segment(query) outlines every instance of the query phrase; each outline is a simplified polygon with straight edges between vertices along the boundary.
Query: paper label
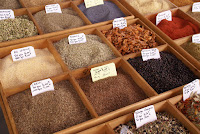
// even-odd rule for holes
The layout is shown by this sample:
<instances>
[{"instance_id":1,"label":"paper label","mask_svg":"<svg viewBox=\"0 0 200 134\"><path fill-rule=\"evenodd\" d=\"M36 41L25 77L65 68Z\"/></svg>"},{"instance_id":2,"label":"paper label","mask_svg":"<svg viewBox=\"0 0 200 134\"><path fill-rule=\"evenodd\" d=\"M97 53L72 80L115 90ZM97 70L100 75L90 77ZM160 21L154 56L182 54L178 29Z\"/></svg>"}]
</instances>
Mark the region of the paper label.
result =
<instances>
[{"instance_id":1,"label":"paper label","mask_svg":"<svg viewBox=\"0 0 200 134\"><path fill-rule=\"evenodd\" d=\"M9 19L14 19L15 18L14 11L10 9L2 9L4 10L0 10L0 20Z\"/></svg>"},{"instance_id":2,"label":"paper label","mask_svg":"<svg viewBox=\"0 0 200 134\"><path fill-rule=\"evenodd\" d=\"M11 54L13 61L17 61L31 58L36 57L35 51L33 47L32 46L28 46L28 47L21 48L12 50L11 53Z\"/></svg>"},{"instance_id":3,"label":"paper label","mask_svg":"<svg viewBox=\"0 0 200 134\"><path fill-rule=\"evenodd\" d=\"M191 93L194 92L192 93L197 92L198 95L200 92L200 86L199 79L197 79L188 84L183 87L183 101L184 101L189 98Z\"/></svg>"},{"instance_id":4,"label":"paper label","mask_svg":"<svg viewBox=\"0 0 200 134\"><path fill-rule=\"evenodd\" d=\"M109 77L116 76L117 76L117 74L116 67L114 63L109 63L111 64L108 64L101 66L93 68L92 68L90 72L91 72L92 81L94 82L99 80L102 79Z\"/></svg>"},{"instance_id":5,"label":"paper label","mask_svg":"<svg viewBox=\"0 0 200 134\"><path fill-rule=\"evenodd\" d=\"M172 21L172 14L170 10L166 11L165 11L157 14L156 19L156 25L157 25L164 19L169 20L167 21Z\"/></svg>"},{"instance_id":6,"label":"paper label","mask_svg":"<svg viewBox=\"0 0 200 134\"><path fill-rule=\"evenodd\" d=\"M94 7L95 6L104 4L104 1L102 0L84 0L84 1L86 8Z\"/></svg>"},{"instance_id":7,"label":"paper label","mask_svg":"<svg viewBox=\"0 0 200 134\"><path fill-rule=\"evenodd\" d=\"M45 8L46 13L62 13L61 8L59 4L49 4L51 5L46 5Z\"/></svg>"},{"instance_id":8,"label":"paper label","mask_svg":"<svg viewBox=\"0 0 200 134\"><path fill-rule=\"evenodd\" d=\"M196 34L192 36L192 42L195 43L200 43L200 34Z\"/></svg>"},{"instance_id":9,"label":"paper label","mask_svg":"<svg viewBox=\"0 0 200 134\"><path fill-rule=\"evenodd\" d=\"M44 79L46 80L42 80L40 81L34 82L30 85L32 96L36 96L36 95L49 91L53 91L54 89L53 81L50 79Z\"/></svg>"},{"instance_id":10,"label":"paper label","mask_svg":"<svg viewBox=\"0 0 200 134\"><path fill-rule=\"evenodd\" d=\"M197 3L193 3L192 10L192 12L200 12L200 2L195 2Z\"/></svg>"},{"instance_id":11,"label":"paper label","mask_svg":"<svg viewBox=\"0 0 200 134\"><path fill-rule=\"evenodd\" d=\"M157 120L157 118L155 110L153 105L149 105L151 106L148 106L144 108L137 110L134 112L134 117L136 125L137 129L138 128L144 125L145 124L150 123L148 122L152 122L156 120Z\"/></svg>"},{"instance_id":12,"label":"paper label","mask_svg":"<svg viewBox=\"0 0 200 134\"><path fill-rule=\"evenodd\" d=\"M123 29L123 28L127 27L127 23L126 19L122 17L123 18L117 18L113 20L113 28L118 27L119 29Z\"/></svg>"},{"instance_id":13,"label":"paper label","mask_svg":"<svg viewBox=\"0 0 200 134\"><path fill-rule=\"evenodd\" d=\"M85 43L86 41L86 37L84 33L80 33L80 34L69 35L68 38L69 44L74 44Z\"/></svg>"},{"instance_id":14,"label":"paper label","mask_svg":"<svg viewBox=\"0 0 200 134\"><path fill-rule=\"evenodd\" d=\"M150 59L159 59L160 58L160 54L158 49L156 48L153 48L149 49L143 49L141 52L142 57L143 61L146 61Z\"/></svg>"},{"instance_id":15,"label":"paper label","mask_svg":"<svg viewBox=\"0 0 200 134\"><path fill-rule=\"evenodd\" d=\"M120 132L120 134L133 134L128 128L128 126L124 125L123 124Z\"/></svg>"}]
</instances>

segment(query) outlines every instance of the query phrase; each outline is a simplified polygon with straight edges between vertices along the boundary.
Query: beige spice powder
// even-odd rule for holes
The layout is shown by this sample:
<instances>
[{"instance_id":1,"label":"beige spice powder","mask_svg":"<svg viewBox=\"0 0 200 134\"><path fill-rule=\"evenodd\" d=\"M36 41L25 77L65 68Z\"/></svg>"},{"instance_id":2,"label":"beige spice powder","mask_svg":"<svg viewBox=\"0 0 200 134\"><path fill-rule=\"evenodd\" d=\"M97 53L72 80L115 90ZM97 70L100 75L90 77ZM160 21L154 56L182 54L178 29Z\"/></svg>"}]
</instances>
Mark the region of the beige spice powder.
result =
<instances>
[{"instance_id":1,"label":"beige spice powder","mask_svg":"<svg viewBox=\"0 0 200 134\"><path fill-rule=\"evenodd\" d=\"M20 2L17 0L1 0L0 3L0 9L16 9L21 8Z\"/></svg>"},{"instance_id":2,"label":"beige spice powder","mask_svg":"<svg viewBox=\"0 0 200 134\"><path fill-rule=\"evenodd\" d=\"M68 0L23 0L24 3L26 7L31 7L35 6L44 5L56 3L61 2L70 1Z\"/></svg>"}]
</instances>

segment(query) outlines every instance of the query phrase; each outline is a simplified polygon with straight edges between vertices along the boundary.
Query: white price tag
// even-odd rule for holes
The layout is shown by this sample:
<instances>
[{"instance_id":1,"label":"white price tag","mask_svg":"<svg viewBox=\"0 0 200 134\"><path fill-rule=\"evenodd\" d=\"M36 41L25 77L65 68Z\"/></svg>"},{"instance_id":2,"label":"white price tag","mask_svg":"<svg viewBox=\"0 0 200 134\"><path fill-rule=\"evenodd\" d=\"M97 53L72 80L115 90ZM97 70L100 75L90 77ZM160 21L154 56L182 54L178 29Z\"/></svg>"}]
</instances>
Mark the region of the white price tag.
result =
<instances>
[{"instance_id":1,"label":"white price tag","mask_svg":"<svg viewBox=\"0 0 200 134\"><path fill-rule=\"evenodd\" d=\"M192 92L194 92L192 93L197 92L198 95L200 92L200 86L199 79L197 79L188 84L183 87L183 101L184 101L189 98L189 97Z\"/></svg>"},{"instance_id":2,"label":"white price tag","mask_svg":"<svg viewBox=\"0 0 200 134\"><path fill-rule=\"evenodd\" d=\"M133 134L128 128L128 126L124 125L123 124L120 132L120 134Z\"/></svg>"},{"instance_id":3,"label":"white price tag","mask_svg":"<svg viewBox=\"0 0 200 134\"><path fill-rule=\"evenodd\" d=\"M28 47L21 48L12 50L11 53L11 54L13 61L17 61L31 58L36 57L35 51L33 47L32 46L28 46Z\"/></svg>"},{"instance_id":4,"label":"white price tag","mask_svg":"<svg viewBox=\"0 0 200 134\"><path fill-rule=\"evenodd\" d=\"M104 4L104 1L102 0L84 0L84 1L86 8L94 7L95 6Z\"/></svg>"},{"instance_id":5,"label":"white price tag","mask_svg":"<svg viewBox=\"0 0 200 134\"><path fill-rule=\"evenodd\" d=\"M143 61L146 61L150 59L159 59L160 58L160 54L158 49L156 48L153 48L149 49L143 49L141 52L142 57Z\"/></svg>"},{"instance_id":6,"label":"white price tag","mask_svg":"<svg viewBox=\"0 0 200 134\"><path fill-rule=\"evenodd\" d=\"M127 23L126 19L122 17L123 18L117 18L113 20L113 28L118 27L119 29L123 29L123 28L127 27Z\"/></svg>"},{"instance_id":7,"label":"white price tag","mask_svg":"<svg viewBox=\"0 0 200 134\"><path fill-rule=\"evenodd\" d=\"M59 4L49 4L51 5L46 5L45 8L46 13L62 13L61 8Z\"/></svg>"},{"instance_id":8,"label":"white price tag","mask_svg":"<svg viewBox=\"0 0 200 134\"><path fill-rule=\"evenodd\" d=\"M14 11L10 9L2 9L4 10L0 10L0 20L9 19L14 19L15 18Z\"/></svg>"},{"instance_id":9,"label":"white price tag","mask_svg":"<svg viewBox=\"0 0 200 134\"><path fill-rule=\"evenodd\" d=\"M195 43L200 43L200 34L196 34L192 36L192 42Z\"/></svg>"},{"instance_id":10,"label":"white price tag","mask_svg":"<svg viewBox=\"0 0 200 134\"><path fill-rule=\"evenodd\" d=\"M167 21L172 21L172 14L170 10L166 11L165 11L157 14L156 19L156 25L157 25L164 19L169 20Z\"/></svg>"},{"instance_id":11,"label":"white price tag","mask_svg":"<svg viewBox=\"0 0 200 134\"><path fill-rule=\"evenodd\" d=\"M193 3L192 10L192 12L200 12L200 2L195 2L197 3Z\"/></svg>"},{"instance_id":12,"label":"white price tag","mask_svg":"<svg viewBox=\"0 0 200 134\"><path fill-rule=\"evenodd\" d=\"M108 64L101 66L93 68L92 68L90 72L91 72L92 81L94 82L99 80L102 79L109 77L116 76L117 76L117 74L116 67L114 63L109 63L111 64Z\"/></svg>"},{"instance_id":13,"label":"white price tag","mask_svg":"<svg viewBox=\"0 0 200 134\"><path fill-rule=\"evenodd\" d=\"M69 35L68 38L69 44L73 44L84 43L86 42L86 37L84 33L80 33L80 34Z\"/></svg>"},{"instance_id":14,"label":"white price tag","mask_svg":"<svg viewBox=\"0 0 200 134\"><path fill-rule=\"evenodd\" d=\"M53 82L51 79L44 79L46 80L42 80L40 81L34 82L30 85L32 96L36 96L36 95L49 91L54 91L54 87Z\"/></svg>"},{"instance_id":15,"label":"white price tag","mask_svg":"<svg viewBox=\"0 0 200 134\"><path fill-rule=\"evenodd\" d=\"M148 122L152 122L156 120L157 120L157 118L155 110L153 105L149 105L151 106L148 106L144 108L137 110L134 112L134 117L136 125L137 129L138 128L144 125L145 124L150 123Z\"/></svg>"}]
</instances>

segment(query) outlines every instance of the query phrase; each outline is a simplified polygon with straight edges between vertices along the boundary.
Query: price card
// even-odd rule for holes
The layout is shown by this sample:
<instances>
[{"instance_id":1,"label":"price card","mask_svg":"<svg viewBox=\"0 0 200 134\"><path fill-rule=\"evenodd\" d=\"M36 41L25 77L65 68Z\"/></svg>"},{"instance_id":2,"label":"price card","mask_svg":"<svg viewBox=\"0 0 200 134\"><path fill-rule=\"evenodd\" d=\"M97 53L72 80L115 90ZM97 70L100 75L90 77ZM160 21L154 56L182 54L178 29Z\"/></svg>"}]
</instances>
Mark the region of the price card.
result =
<instances>
[{"instance_id":1,"label":"price card","mask_svg":"<svg viewBox=\"0 0 200 134\"><path fill-rule=\"evenodd\" d=\"M54 89L53 81L50 79L44 79L46 80L42 80L40 81L34 82L30 85L32 96L36 96L36 95L49 91L53 91Z\"/></svg>"},{"instance_id":2,"label":"price card","mask_svg":"<svg viewBox=\"0 0 200 134\"><path fill-rule=\"evenodd\" d=\"M0 10L0 20L9 19L14 19L15 17L13 10L9 9L2 9L4 10Z\"/></svg>"},{"instance_id":3,"label":"price card","mask_svg":"<svg viewBox=\"0 0 200 134\"><path fill-rule=\"evenodd\" d=\"M160 54L158 49L156 48L153 48L149 49L143 49L141 52L142 57L143 61L146 61L150 59L159 59L160 58Z\"/></svg>"},{"instance_id":4,"label":"price card","mask_svg":"<svg viewBox=\"0 0 200 134\"><path fill-rule=\"evenodd\" d=\"M95 6L104 4L104 1L102 0L84 0L84 1L86 8L94 7Z\"/></svg>"},{"instance_id":5,"label":"price card","mask_svg":"<svg viewBox=\"0 0 200 134\"><path fill-rule=\"evenodd\" d=\"M148 122L152 122L156 120L157 120L157 118L155 110L153 105L149 105L151 106L148 106L144 108L137 110L134 112L134 117L136 125L137 129L138 128L144 125L145 124L150 123Z\"/></svg>"},{"instance_id":6,"label":"price card","mask_svg":"<svg viewBox=\"0 0 200 134\"><path fill-rule=\"evenodd\" d=\"M194 92L192 93L197 92L198 95L200 92L200 86L199 79L197 79L188 84L183 87L183 101L184 101L189 98L189 97L192 92Z\"/></svg>"},{"instance_id":7,"label":"price card","mask_svg":"<svg viewBox=\"0 0 200 134\"><path fill-rule=\"evenodd\" d=\"M127 23L126 19L122 17L123 18L117 18L113 20L113 28L118 27L119 29L123 29L123 28L127 27Z\"/></svg>"},{"instance_id":8,"label":"price card","mask_svg":"<svg viewBox=\"0 0 200 134\"><path fill-rule=\"evenodd\" d=\"M192 36L192 42L195 43L200 43L200 34L196 34Z\"/></svg>"},{"instance_id":9,"label":"price card","mask_svg":"<svg viewBox=\"0 0 200 134\"><path fill-rule=\"evenodd\" d=\"M61 8L59 4L49 4L51 5L46 5L45 8L46 13L62 13Z\"/></svg>"},{"instance_id":10,"label":"price card","mask_svg":"<svg viewBox=\"0 0 200 134\"><path fill-rule=\"evenodd\" d=\"M35 51L33 47L32 46L28 46L28 47L21 48L12 50L11 53L11 54L13 61L17 61L31 58L36 57Z\"/></svg>"},{"instance_id":11,"label":"price card","mask_svg":"<svg viewBox=\"0 0 200 134\"><path fill-rule=\"evenodd\" d=\"M80 33L80 34L69 35L68 38L69 44L74 44L85 43L86 41L86 37L84 33Z\"/></svg>"},{"instance_id":12,"label":"price card","mask_svg":"<svg viewBox=\"0 0 200 134\"><path fill-rule=\"evenodd\" d=\"M108 64L101 66L93 68L92 68L90 72L91 72L92 81L94 82L99 80L102 79L109 77L116 76L117 76L117 74L116 67L114 63L109 63L111 64Z\"/></svg>"},{"instance_id":13,"label":"price card","mask_svg":"<svg viewBox=\"0 0 200 134\"><path fill-rule=\"evenodd\" d=\"M166 11L165 11L157 14L156 19L156 25L157 25L164 19L169 20L167 21L172 21L172 14L170 10Z\"/></svg>"},{"instance_id":14,"label":"price card","mask_svg":"<svg viewBox=\"0 0 200 134\"><path fill-rule=\"evenodd\" d=\"M123 124L120 132L120 134L133 134L128 128L128 126L124 125Z\"/></svg>"},{"instance_id":15,"label":"price card","mask_svg":"<svg viewBox=\"0 0 200 134\"><path fill-rule=\"evenodd\" d=\"M192 12L200 12L200 2L195 2L197 3L193 3L192 10Z\"/></svg>"}]
</instances>

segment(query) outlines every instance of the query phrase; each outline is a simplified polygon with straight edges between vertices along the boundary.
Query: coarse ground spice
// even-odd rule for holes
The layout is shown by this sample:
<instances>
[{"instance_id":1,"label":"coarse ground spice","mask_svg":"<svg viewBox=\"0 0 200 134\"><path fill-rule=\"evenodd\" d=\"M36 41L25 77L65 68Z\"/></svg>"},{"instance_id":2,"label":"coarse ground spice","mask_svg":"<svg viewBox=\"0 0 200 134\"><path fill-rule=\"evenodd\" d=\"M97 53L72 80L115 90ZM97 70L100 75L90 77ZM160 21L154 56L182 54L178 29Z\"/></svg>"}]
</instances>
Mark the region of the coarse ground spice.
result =
<instances>
[{"instance_id":1,"label":"coarse ground spice","mask_svg":"<svg viewBox=\"0 0 200 134\"><path fill-rule=\"evenodd\" d=\"M187 67L179 60L172 54L167 52L160 52L160 59L152 59L147 61L143 61L141 57L132 58L128 59L128 61L136 70L147 82L155 91L159 94L164 92L189 83L194 80L198 78L198 77L194 75L192 71Z\"/></svg>"},{"instance_id":2,"label":"coarse ground spice","mask_svg":"<svg viewBox=\"0 0 200 134\"><path fill-rule=\"evenodd\" d=\"M141 88L139 88L129 75L122 71L122 69L118 69L117 72L117 76L115 77L111 77L101 80L97 81L93 83L90 75L84 78L78 80L80 86L98 114L101 115L111 112L118 109L137 102L147 98L146 94L145 94Z\"/></svg>"},{"instance_id":3,"label":"coarse ground spice","mask_svg":"<svg viewBox=\"0 0 200 134\"><path fill-rule=\"evenodd\" d=\"M67 81L64 81L54 84L55 91L51 91L40 94L33 97L32 97L30 89L28 89L24 91L8 97L8 102L11 109L18 132L18 133L23 134L48 134L56 132L67 128L91 119L91 117L89 113L81 101L81 100L72 85Z\"/></svg>"},{"instance_id":4,"label":"coarse ground spice","mask_svg":"<svg viewBox=\"0 0 200 134\"><path fill-rule=\"evenodd\" d=\"M183 48L185 50L190 54L196 59L199 61L200 61L200 44L198 43L193 43L190 41L188 42L187 42L181 45Z\"/></svg>"},{"instance_id":5,"label":"coarse ground spice","mask_svg":"<svg viewBox=\"0 0 200 134\"><path fill-rule=\"evenodd\" d=\"M155 33L150 31L150 30L145 29L144 26L143 26L139 24L132 24L134 25L129 25L129 26L124 28L124 29L115 28L110 30L103 30L102 32L107 39L113 44L122 55L126 55L126 54L139 52L143 49L153 48L154 47L158 46L158 42L157 44L155 40L156 38Z\"/></svg>"},{"instance_id":6,"label":"coarse ground spice","mask_svg":"<svg viewBox=\"0 0 200 134\"><path fill-rule=\"evenodd\" d=\"M16 16L15 19L12 19L0 20L0 42L2 42L12 40L28 37L36 35L38 35L38 32L36 27L32 21L31 21L27 15L22 15L24 16Z\"/></svg>"},{"instance_id":7,"label":"coarse ground spice","mask_svg":"<svg viewBox=\"0 0 200 134\"><path fill-rule=\"evenodd\" d=\"M115 56L110 48L105 44L101 41L100 37L99 37L96 35L86 35L86 39L87 41L86 43L76 44L70 45L67 38L65 38L56 43L54 43L55 48L57 49L66 65L70 68L68 69L77 69L83 67L84 67L98 63L113 59L115 58Z\"/></svg>"},{"instance_id":8,"label":"coarse ground spice","mask_svg":"<svg viewBox=\"0 0 200 134\"><path fill-rule=\"evenodd\" d=\"M60 2L70 1L68 0L23 0L24 3L26 7L30 7L42 5L53 4Z\"/></svg>"},{"instance_id":9,"label":"coarse ground spice","mask_svg":"<svg viewBox=\"0 0 200 134\"><path fill-rule=\"evenodd\" d=\"M153 122L146 124L137 129L136 130L136 125L134 120L131 120L124 125L127 125L129 129L129 130L135 134L189 134L190 132L175 118L171 115L166 112L159 112L155 115L157 115L157 120ZM121 124L114 129L114 130L116 134L120 134L121 128L122 128L122 124Z\"/></svg>"},{"instance_id":10,"label":"coarse ground spice","mask_svg":"<svg viewBox=\"0 0 200 134\"><path fill-rule=\"evenodd\" d=\"M171 2L175 4L175 5L179 7L192 4L194 3L193 0L170 0Z\"/></svg>"},{"instance_id":11,"label":"coarse ground spice","mask_svg":"<svg viewBox=\"0 0 200 134\"><path fill-rule=\"evenodd\" d=\"M56 75L57 75L63 72L61 67L59 63L56 62L53 56L48 50L47 48L43 49L35 49L36 57L24 60L13 62L11 55L9 55L1 59L0 60L0 80L3 87L4 88L10 88L16 86L17 86L30 82L42 79L43 78L50 77Z\"/></svg>"},{"instance_id":12,"label":"coarse ground spice","mask_svg":"<svg viewBox=\"0 0 200 134\"><path fill-rule=\"evenodd\" d=\"M200 129L200 95L195 92L196 93L191 93L190 97L184 101L182 100L176 104L177 108L193 123Z\"/></svg>"},{"instance_id":13,"label":"coarse ground spice","mask_svg":"<svg viewBox=\"0 0 200 134\"><path fill-rule=\"evenodd\" d=\"M93 6L95 7L86 8L84 3L83 3L77 6L80 8L80 9L91 22L92 23L96 23L105 21L112 20L116 18L123 17L125 17L125 14L121 11L119 7L114 4L113 2L109 1L104 1L104 4L103 5Z\"/></svg>"},{"instance_id":14,"label":"coarse ground spice","mask_svg":"<svg viewBox=\"0 0 200 134\"><path fill-rule=\"evenodd\" d=\"M190 10L187 12L185 13L187 13L194 18L199 21L200 21L200 12L193 12Z\"/></svg>"},{"instance_id":15,"label":"coarse ground spice","mask_svg":"<svg viewBox=\"0 0 200 134\"><path fill-rule=\"evenodd\" d=\"M21 6L18 0L1 0L0 5L0 9L16 9L21 8Z\"/></svg>"},{"instance_id":16,"label":"coarse ground spice","mask_svg":"<svg viewBox=\"0 0 200 134\"><path fill-rule=\"evenodd\" d=\"M34 17L37 22L44 33L48 33L52 32L59 31L67 29L79 27L84 25L84 24L83 20L79 17L77 13L70 8L66 8L68 9L62 9L62 13L50 13L46 14L46 12L44 10L40 11L35 14L34 13Z\"/></svg>"}]
</instances>

